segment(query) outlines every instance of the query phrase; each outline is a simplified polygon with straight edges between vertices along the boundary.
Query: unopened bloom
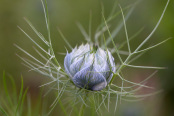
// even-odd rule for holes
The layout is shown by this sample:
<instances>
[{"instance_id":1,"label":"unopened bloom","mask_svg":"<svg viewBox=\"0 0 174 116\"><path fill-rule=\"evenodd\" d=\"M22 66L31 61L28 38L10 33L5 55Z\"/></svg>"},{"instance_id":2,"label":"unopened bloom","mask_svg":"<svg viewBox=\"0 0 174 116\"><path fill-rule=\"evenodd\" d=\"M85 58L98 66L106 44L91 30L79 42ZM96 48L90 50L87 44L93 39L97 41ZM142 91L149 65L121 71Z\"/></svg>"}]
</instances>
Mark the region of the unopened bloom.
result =
<instances>
[{"instance_id":1,"label":"unopened bloom","mask_svg":"<svg viewBox=\"0 0 174 116\"><path fill-rule=\"evenodd\" d=\"M65 70L68 75L76 86L80 88L84 88L90 90L92 90L96 91L104 89L111 80L113 73L116 69L113 56L111 54L108 50L104 50L98 47L96 48L88 44L84 45L82 44L81 46L77 47L74 48L71 53L67 53L67 54L64 60L64 64Z\"/></svg>"}]
</instances>

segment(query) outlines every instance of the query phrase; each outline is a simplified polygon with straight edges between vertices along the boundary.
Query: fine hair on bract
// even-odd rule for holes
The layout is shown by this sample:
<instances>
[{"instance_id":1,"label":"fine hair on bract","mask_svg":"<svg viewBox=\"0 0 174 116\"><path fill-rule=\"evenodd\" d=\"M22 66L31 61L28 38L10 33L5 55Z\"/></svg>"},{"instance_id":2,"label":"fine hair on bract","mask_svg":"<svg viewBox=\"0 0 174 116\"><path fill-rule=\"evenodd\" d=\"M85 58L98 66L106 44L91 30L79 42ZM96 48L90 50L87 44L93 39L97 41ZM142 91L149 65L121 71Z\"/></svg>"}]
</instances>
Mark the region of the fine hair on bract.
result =
<instances>
[{"instance_id":1,"label":"fine hair on bract","mask_svg":"<svg viewBox=\"0 0 174 116\"><path fill-rule=\"evenodd\" d=\"M143 88L154 89L152 87L145 85L148 80L156 74L158 70L162 69L166 69L165 67L143 66L132 65L133 61L134 62L147 51L148 51L166 42L171 38L166 39L163 41L147 48L141 49L146 42L150 40L151 37L154 33L158 27L164 15L170 1L168 0L160 17L156 25L149 35L137 46L135 50L132 50L130 42L134 40L138 34L144 30L142 28L136 33L132 36L130 38L127 31L126 22L129 17L137 4L137 2L122 9L122 8L118 3L114 6L113 10L110 15L106 18L104 15L104 11L102 7L102 15L101 13L102 20L101 24L97 28L93 38L91 36L91 25L92 19L90 16L89 25L89 35L80 23L76 23L88 45L93 47L93 49L101 49L105 51L105 55L108 56L106 51L117 57L113 59L116 65L114 70L110 70L112 74L110 81L101 88L97 88L96 91L91 90L93 86L92 84L89 90L88 88L74 83L65 69L66 68L60 64L65 64L58 61L55 56L55 52L52 46L50 25L47 4L46 0L45 2L41 1L43 8L45 18L47 33L48 31L47 37L44 37L32 24L26 17L25 20L31 28L40 39L47 47L45 48L41 46L38 42L25 32L22 28L18 27L36 46L34 49L40 57L37 58L19 46L15 44L15 46L31 58L27 59L20 56L21 55L17 55L23 62L24 65L30 69L30 71L35 71L50 78L51 81L40 86L40 87L45 86L51 85L50 90L56 90L57 94L56 98L52 104L50 110L49 115L57 104L62 100L63 100L62 95L66 93L68 99L62 104L70 104L66 109L70 110L70 115L73 110L74 106L79 106L79 112L78 112L80 116L84 114L84 109L87 107L92 109L99 114L101 114L101 108L104 107L109 111L110 109L111 100L114 101L115 107L114 113L116 111L118 102L123 100L128 101L135 101L142 100L146 97L151 96L157 94L163 90L161 90L142 95L136 93ZM126 67L141 69L151 69L155 71L145 79L138 83L125 79L122 73L125 68ZM110 30L110 22L119 15L123 16L122 17L121 21L115 29ZM125 34L125 41L117 44L116 35L120 32L121 28L124 28ZM75 48L70 44L59 28L58 31L61 36L66 43L70 50L72 50ZM115 13L114 9L117 5L121 10ZM116 84L114 78L121 82L121 86ZM121 50L125 45L128 49L127 51ZM94 72L90 74L101 73L102 72ZM125 16L123 12L128 10ZM127 82L131 86L125 86ZM73 51L67 51L67 53L71 53ZM111 43L113 47L108 46ZM79 47L78 45L76 49ZM121 57L124 56L124 58Z\"/></svg>"}]
</instances>

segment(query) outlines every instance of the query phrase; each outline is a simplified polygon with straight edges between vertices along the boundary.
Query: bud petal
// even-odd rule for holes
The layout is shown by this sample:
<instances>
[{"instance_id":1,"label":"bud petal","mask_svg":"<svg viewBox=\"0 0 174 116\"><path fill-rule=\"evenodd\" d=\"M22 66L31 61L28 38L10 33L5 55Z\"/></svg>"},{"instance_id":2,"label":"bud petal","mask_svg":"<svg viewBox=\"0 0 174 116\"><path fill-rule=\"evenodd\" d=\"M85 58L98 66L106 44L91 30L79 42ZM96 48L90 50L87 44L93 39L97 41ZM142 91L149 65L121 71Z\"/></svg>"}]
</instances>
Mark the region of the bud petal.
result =
<instances>
[{"instance_id":1,"label":"bud petal","mask_svg":"<svg viewBox=\"0 0 174 116\"><path fill-rule=\"evenodd\" d=\"M64 64L65 70L70 77L73 82L76 86L80 88L84 88L90 90L94 90L96 91L104 89L110 81L113 75L113 72L115 72L116 68L115 66L114 59L111 54L108 50L106 51L98 47L96 50L92 49L93 47L88 44L84 45L83 44L77 48L76 46L69 55L69 53L68 52L64 60Z\"/></svg>"}]
</instances>

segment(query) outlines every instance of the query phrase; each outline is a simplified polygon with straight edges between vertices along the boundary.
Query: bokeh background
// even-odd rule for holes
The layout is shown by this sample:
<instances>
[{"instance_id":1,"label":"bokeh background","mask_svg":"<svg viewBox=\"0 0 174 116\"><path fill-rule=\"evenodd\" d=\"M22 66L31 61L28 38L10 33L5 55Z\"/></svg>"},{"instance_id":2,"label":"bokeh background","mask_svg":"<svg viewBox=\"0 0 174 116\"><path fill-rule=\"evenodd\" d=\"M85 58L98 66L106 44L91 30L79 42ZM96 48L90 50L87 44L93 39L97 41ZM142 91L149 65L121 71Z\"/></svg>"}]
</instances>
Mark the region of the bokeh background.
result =
<instances>
[{"instance_id":1,"label":"bokeh background","mask_svg":"<svg viewBox=\"0 0 174 116\"><path fill-rule=\"evenodd\" d=\"M33 101L34 102L39 94L40 89L38 86L47 81L47 79L41 75L34 72L28 72L27 68L20 63L22 62L16 55L16 53L22 56L26 56L18 50L14 45L15 43L29 52L35 54L33 48L34 44L16 27L19 26L23 29L30 35L35 36L32 31L23 19L23 17L27 17L33 24L42 34L46 36L46 28L44 20L44 16L42 6L40 0L0 0L0 71L2 75L3 69L8 74L13 76L16 82L20 85L21 74L24 78L24 83L25 87L29 87L29 92ZM59 27L73 47L85 42L82 35L75 22L80 22L86 30L88 30L89 18L90 12L92 12L92 35L100 23L101 19L101 3L104 7L105 11L105 16L107 17L111 11L115 0L49 0L48 2L49 14L51 26L51 35L53 43L53 47L57 58L63 65L64 56L57 54L66 52L66 44L61 37L57 30ZM149 116L173 116L174 114L174 70L174 40L172 39L166 43L148 52L140 58L137 62L140 64L158 66L163 66L170 67L166 70L160 70L158 74L155 79L149 80L149 83L161 89L165 89L163 93L148 98L144 101L132 103L122 103L119 107L117 111L118 115L123 116L142 116L140 115ZM152 30L156 24L162 12L167 0L142 0L136 7L127 22L128 33L130 36L137 32L141 27L145 27L144 28L143 32L139 34L135 40L131 42L131 46L137 46ZM159 42L169 37L174 37L174 1L171 0L163 19L160 25L155 33L147 44L149 46ZM136 81L140 77L147 74L145 72L129 70L131 74L130 79L134 79ZM117 2L119 2L123 8L131 4L139 0L121 0ZM0 76L0 96L2 92L3 94L2 76ZM117 37L121 38L125 37L123 28ZM118 16L115 20L114 26L117 26L117 21L121 20L121 16ZM59 113L60 116L63 112L59 110L54 110L55 114ZM107 110L104 115L108 114ZM113 115L112 112L109 114Z\"/></svg>"}]
</instances>

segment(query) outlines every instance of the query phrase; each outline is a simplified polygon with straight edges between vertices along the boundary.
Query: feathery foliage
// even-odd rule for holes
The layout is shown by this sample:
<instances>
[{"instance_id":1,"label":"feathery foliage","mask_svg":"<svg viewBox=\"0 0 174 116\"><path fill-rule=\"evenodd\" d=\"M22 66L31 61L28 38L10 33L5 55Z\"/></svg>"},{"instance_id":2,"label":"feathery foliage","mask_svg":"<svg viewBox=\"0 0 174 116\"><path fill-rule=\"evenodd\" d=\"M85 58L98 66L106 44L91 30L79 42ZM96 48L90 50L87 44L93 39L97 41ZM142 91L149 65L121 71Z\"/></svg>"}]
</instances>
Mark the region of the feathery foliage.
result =
<instances>
[{"instance_id":1,"label":"feathery foliage","mask_svg":"<svg viewBox=\"0 0 174 116\"><path fill-rule=\"evenodd\" d=\"M115 113L117 108L119 100L131 101L135 101L142 100L146 97L157 94L162 90L156 92L143 95L135 93L143 88L153 89L153 87L147 86L146 82L157 73L157 70L166 69L166 67L144 66L139 66L132 64L134 62L143 54L149 50L158 46L164 43L172 38L169 38L161 42L147 48L141 49L147 41L149 41L152 36L158 27L164 15L170 0L168 0L166 5L156 25L150 34L141 42L139 46L138 45L134 51L131 47L130 41L133 41L139 33L143 31L143 28L138 31L133 36L129 37L127 28L126 23L127 20L130 16L137 4L138 3L122 8L120 5L116 4L115 7L119 6L120 10L118 13L112 12L110 16L106 18L102 9L102 17L103 21L101 23L98 27L93 38L91 32L91 22L92 18L90 16L89 27L89 35L80 23L77 23L77 27L78 26L87 43L92 44L90 45L96 44L105 49L109 49L114 56L115 54L118 59L117 62L116 71L113 76L111 81L108 86L104 89L100 91L92 91L84 89L77 88L73 83L65 72L64 68L60 64L55 57L55 53L52 46L51 35L48 12L47 4L46 0L44 2L41 0L44 12L47 32L48 32L47 37L44 37L32 24L29 20L25 18L26 21L31 28L40 39L47 47L47 48L42 47L39 43L36 42L34 38L26 33L23 29L19 27L20 30L38 47L33 49L41 56L37 58L20 47L21 46L15 45L15 46L31 58L30 59L24 58L19 55L17 55L24 63L30 70L35 71L48 77L50 77L51 81L40 86L47 86L53 83L53 87L50 88L50 90L56 90L57 92L56 98L52 104L49 114L50 114L57 104L59 103L66 116L67 114L69 116L73 110L77 115L82 116L84 113L84 108L88 107L99 114L101 114L101 108L104 107L109 111L110 109L110 101L113 100L115 101ZM151 69L155 71L145 79L138 83L127 80L122 73L126 67L142 69ZM110 22L115 19L118 15L122 15L122 19L119 24L115 29L111 30L110 27L111 27ZM125 34L125 40L121 43L116 44L116 37L119 32L124 28ZM73 47L68 41L63 34L60 29L58 29L59 33L70 49L73 49ZM68 100L62 103L61 98L63 94L67 95ZM114 81L116 79L121 82L121 86L116 84ZM71 104L71 105L66 108L62 106L67 103ZM125 45L128 49L127 51L121 50ZM74 106L80 107L80 112L76 111L76 107ZM70 109L71 106L70 114L65 111ZM123 56L127 58L123 60ZM2 109L1 110L2 112L6 112ZM124 12L128 10L126 14ZM113 47L110 46L111 43ZM126 86L128 84L131 86Z\"/></svg>"}]
</instances>

